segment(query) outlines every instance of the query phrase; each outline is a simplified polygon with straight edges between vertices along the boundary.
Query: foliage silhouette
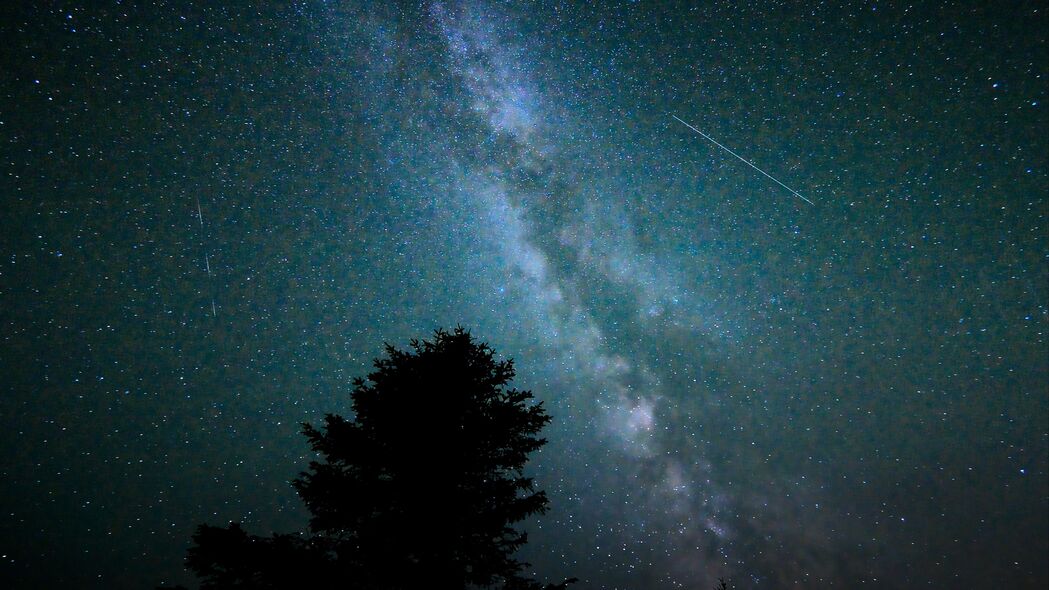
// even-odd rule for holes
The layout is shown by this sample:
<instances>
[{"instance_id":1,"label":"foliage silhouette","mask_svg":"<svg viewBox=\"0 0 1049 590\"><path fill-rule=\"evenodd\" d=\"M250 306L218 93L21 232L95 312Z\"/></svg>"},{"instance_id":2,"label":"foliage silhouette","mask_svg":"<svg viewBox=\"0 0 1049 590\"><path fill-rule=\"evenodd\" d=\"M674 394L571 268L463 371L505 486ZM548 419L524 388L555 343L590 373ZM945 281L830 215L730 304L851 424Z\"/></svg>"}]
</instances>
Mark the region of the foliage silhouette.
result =
<instances>
[{"instance_id":1,"label":"foliage silhouette","mask_svg":"<svg viewBox=\"0 0 1049 590\"><path fill-rule=\"evenodd\" d=\"M563 589L575 579L545 586L521 574L528 565L512 557L528 538L512 525L547 509L548 499L521 471L530 454L547 442L537 435L550 420L541 403L531 404L532 392L506 388L515 375L512 360L496 361L492 349L460 327L451 332L437 330L432 341L412 341L408 352L386 345L386 357L374 360L374 372L353 382L352 399L354 419L328 414L321 429L305 423L304 434L320 457L292 483L312 514L309 535L249 536L237 523L225 528L201 525L195 533L185 564L201 579L201 588L299 588L334 585L364 589L387 589L499 587L509 590Z\"/></svg>"}]
</instances>

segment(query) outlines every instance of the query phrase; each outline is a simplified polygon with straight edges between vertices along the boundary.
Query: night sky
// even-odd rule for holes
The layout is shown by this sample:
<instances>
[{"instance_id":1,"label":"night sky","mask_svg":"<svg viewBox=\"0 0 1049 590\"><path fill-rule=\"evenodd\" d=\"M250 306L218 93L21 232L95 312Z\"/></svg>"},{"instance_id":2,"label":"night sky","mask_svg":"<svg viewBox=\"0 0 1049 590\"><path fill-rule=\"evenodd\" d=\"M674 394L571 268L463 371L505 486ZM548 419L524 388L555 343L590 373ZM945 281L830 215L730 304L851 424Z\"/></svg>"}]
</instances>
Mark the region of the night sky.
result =
<instances>
[{"instance_id":1,"label":"night sky","mask_svg":"<svg viewBox=\"0 0 1049 590\"><path fill-rule=\"evenodd\" d=\"M552 509L529 524L530 542L523 554L542 578L580 577L579 589L710 588L721 575L740 588L1044 587L1049 580L1049 54L1045 3L740 3L517 3L272 2L259 7L113 0L5 9L0 58L0 587L140 588L193 581L180 565L196 524L238 521L255 534L303 530L307 516L289 484L312 456L298 426L332 412L349 415L348 383L391 345L461 324L518 365L517 387L531 389L553 415L548 444L529 464ZM673 118L678 116L810 200L804 201Z\"/></svg>"}]
</instances>

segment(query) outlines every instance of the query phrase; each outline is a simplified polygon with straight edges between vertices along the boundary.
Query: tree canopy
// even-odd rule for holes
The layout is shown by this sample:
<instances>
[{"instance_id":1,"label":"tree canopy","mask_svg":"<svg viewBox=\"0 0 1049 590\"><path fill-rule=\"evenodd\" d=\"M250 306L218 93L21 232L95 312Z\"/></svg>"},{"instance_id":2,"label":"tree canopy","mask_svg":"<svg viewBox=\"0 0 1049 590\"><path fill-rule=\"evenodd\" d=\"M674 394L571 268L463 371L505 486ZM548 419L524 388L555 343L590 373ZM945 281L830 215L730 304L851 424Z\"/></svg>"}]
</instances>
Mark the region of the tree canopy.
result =
<instances>
[{"instance_id":1,"label":"tree canopy","mask_svg":"<svg viewBox=\"0 0 1049 590\"><path fill-rule=\"evenodd\" d=\"M374 372L352 381L352 418L329 414L319 428L305 423L303 432L319 457L292 483L312 515L306 534L263 537L248 535L237 523L227 527L199 526L185 563L201 580L201 588L297 588L331 584L363 589L388 589L498 587L510 590L545 588L522 573L528 565L513 557L528 537L513 525L547 510L548 499L522 471L529 455L547 442L538 434L550 420L541 403L533 403L532 393L507 387L515 374L512 360L496 360L493 350L460 327L451 332L437 330L432 340L413 340L408 351L386 345L386 357L374 360ZM566 588L572 579L545 589Z\"/></svg>"}]
</instances>

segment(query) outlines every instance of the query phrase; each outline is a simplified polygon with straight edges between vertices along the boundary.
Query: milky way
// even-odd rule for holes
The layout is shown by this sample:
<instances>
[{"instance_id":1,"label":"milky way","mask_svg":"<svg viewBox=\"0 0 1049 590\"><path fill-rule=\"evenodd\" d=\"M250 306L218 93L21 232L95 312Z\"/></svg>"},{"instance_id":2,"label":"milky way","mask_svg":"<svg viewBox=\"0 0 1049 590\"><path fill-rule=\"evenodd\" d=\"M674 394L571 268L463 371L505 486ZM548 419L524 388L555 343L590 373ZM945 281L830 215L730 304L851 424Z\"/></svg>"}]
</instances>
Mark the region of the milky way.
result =
<instances>
[{"instance_id":1,"label":"milky way","mask_svg":"<svg viewBox=\"0 0 1049 590\"><path fill-rule=\"evenodd\" d=\"M947 5L742 8L733 2L684 9L640 2L575 4L454 2L407 5L307 2L279 8L86 7L29 11L14 20L12 74L2 83L6 212L0 264L4 448L16 451L2 469L4 586L139 587L188 579L179 564L195 524L236 520L258 533L301 529L306 518L287 482L310 458L297 424L348 411L347 384L390 344L461 324L517 363L516 386L531 389L553 416L548 445L529 464L552 509L528 524L526 556L541 579L578 576L580 588L710 588L722 576L738 588L1043 586L1047 580L1047 326L1046 17L1037 5L999 10ZM786 190L675 121L675 116L718 139Z\"/></svg>"}]
</instances>

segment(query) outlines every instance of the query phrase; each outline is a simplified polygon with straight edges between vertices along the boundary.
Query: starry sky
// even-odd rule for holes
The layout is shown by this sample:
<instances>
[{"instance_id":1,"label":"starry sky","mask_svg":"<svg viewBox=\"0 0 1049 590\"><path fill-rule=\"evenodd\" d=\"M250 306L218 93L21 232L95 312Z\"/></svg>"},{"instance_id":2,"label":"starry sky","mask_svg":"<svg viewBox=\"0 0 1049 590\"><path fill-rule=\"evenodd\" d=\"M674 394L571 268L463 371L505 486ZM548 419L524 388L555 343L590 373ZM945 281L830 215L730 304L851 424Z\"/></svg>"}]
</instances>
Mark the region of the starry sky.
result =
<instances>
[{"instance_id":1,"label":"starry sky","mask_svg":"<svg viewBox=\"0 0 1049 590\"><path fill-rule=\"evenodd\" d=\"M298 425L329 412L349 414L348 383L390 344L461 324L518 364L517 386L533 390L555 419L529 467L551 498L551 512L527 524L531 540L523 553L543 579L577 576L583 589L709 588L722 575L739 588L1044 587L1049 579L1049 187L1047 17L1044 3L903 3L433 2L107 2L15 6L2 20L0 117L0 586L9 587L139 588L190 580L180 564L195 525L236 520L255 533L302 530L307 516L288 483L312 458ZM806 202L672 118L678 116L813 202Z\"/></svg>"}]
</instances>

